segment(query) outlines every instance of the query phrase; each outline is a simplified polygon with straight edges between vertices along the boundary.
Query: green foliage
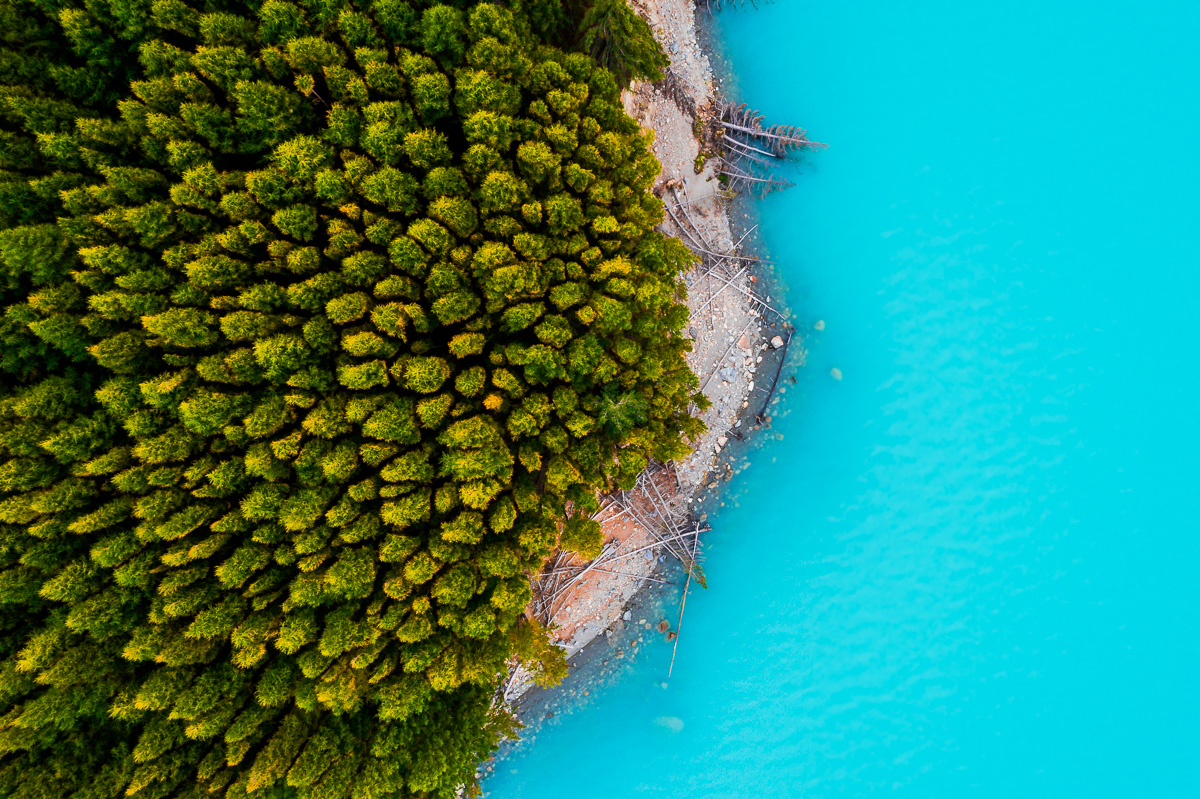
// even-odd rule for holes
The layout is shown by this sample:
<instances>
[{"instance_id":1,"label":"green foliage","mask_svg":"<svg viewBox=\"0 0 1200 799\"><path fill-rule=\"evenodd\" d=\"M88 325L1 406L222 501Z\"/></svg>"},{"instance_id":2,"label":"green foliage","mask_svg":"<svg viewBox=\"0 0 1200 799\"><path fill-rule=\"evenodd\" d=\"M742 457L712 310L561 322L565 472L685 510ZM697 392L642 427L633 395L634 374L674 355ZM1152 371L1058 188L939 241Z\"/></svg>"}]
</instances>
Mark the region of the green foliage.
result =
<instances>
[{"instance_id":1,"label":"green foliage","mask_svg":"<svg viewBox=\"0 0 1200 799\"><path fill-rule=\"evenodd\" d=\"M621 110L617 80L582 53L567 55L537 41L565 24L555 0L513 5L375 2L143 3L2 1L0 166L0 539L0 796L39 797L452 797L511 725L490 706L498 677L514 654L534 664L547 683L562 675L561 653L523 615L532 575L557 544L589 554L601 546L598 526L581 516L592 493L630 484L649 459L677 457L699 424L686 413L698 383L686 366L679 271L690 264L685 247L656 233L662 206L647 192L658 168L635 124ZM623 80L656 64L635 24L611 7L584 31Z\"/></svg>"},{"instance_id":2,"label":"green foliage","mask_svg":"<svg viewBox=\"0 0 1200 799\"><path fill-rule=\"evenodd\" d=\"M652 81L662 80L664 70L669 66L670 60L653 36L650 26L623 0L595 0L584 14L580 24L579 46L592 56L598 64L608 69L626 86L633 79Z\"/></svg>"},{"instance_id":3,"label":"green foliage","mask_svg":"<svg viewBox=\"0 0 1200 799\"><path fill-rule=\"evenodd\" d=\"M522 618L514 628L512 639L514 653L534 676L535 683L541 687L549 687L558 684L567 675L568 667L564 650L556 646L549 644L546 632L535 619Z\"/></svg>"}]
</instances>

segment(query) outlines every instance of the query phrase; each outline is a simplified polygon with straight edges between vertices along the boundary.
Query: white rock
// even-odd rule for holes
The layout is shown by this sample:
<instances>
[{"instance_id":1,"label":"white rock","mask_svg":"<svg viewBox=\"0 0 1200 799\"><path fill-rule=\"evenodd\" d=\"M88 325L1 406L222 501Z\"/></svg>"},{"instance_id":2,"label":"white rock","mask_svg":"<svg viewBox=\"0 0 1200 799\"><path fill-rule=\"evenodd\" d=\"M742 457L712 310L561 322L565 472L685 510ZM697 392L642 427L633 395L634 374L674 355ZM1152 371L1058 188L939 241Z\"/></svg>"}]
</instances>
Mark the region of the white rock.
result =
<instances>
[{"instance_id":1,"label":"white rock","mask_svg":"<svg viewBox=\"0 0 1200 799\"><path fill-rule=\"evenodd\" d=\"M842 380L842 373L839 369L835 367L830 370L831 376L836 380Z\"/></svg>"},{"instance_id":2,"label":"white rock","mask_svg":"<svg viewBox=\"0 0 1200 799\"><path fill-rule=\"evenodd\" d=\"M717 444L718 448L723 448L727 443L729 439L725 436L719 436L717 439Z\"/></svg>"},{"instance_id":3,"label":"white rock","mask_svg":"<svg viewBox=\"0 0 1200 799\"><path fill-rule=\"evenodd\" d=\"M781 336L776 336L771 339L770 344L772 348L777 349L782 348L785 343Z\"/></svg>"}]
</instances>

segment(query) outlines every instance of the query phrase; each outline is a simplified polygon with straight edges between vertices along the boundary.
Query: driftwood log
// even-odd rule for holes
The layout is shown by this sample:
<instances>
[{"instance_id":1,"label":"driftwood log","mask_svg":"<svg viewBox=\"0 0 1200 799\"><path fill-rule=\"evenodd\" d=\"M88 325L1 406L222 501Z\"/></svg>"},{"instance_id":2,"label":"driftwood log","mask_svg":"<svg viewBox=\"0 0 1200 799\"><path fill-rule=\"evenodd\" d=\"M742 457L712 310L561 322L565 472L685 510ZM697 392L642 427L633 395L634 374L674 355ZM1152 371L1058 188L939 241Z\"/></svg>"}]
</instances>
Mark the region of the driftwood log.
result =
<instances>
[{"instance_id":1,"label":"driftwood log","mask_svg":"<svg viewBox=\"0 0 1200 799\"><path fill-rule=\"evenodd\" d=\"M733 190L743 190L762 195L795 185L776 174L771 170L794 152L826 148L825 144L811 140L803 129L795 126L777 125L764 128L762 115L743 104L727 104L720 114L722 163L718 172Z\"/></svg>"}]
</instances>

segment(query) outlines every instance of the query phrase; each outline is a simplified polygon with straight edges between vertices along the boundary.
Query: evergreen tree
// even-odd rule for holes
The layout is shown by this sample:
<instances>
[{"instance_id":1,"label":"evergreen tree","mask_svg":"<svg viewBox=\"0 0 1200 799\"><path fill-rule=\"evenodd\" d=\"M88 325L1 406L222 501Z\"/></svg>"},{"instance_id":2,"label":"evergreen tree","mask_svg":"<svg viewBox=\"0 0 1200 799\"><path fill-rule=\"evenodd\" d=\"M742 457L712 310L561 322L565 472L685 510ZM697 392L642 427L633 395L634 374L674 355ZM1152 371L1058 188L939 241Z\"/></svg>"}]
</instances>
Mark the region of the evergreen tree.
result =
<instances>
[{"instance_id":1,"label":"evergreen tree","mask_svg":"<svg viewBox=\"0 0 1200 799\"><path fill-rule=\"evenodd\" d=\"M510 727L491 703L499 675L513 653L540 662L547 680L562 672L524 612L531 576L557 544L590 553L599 547L595 492L632 483L649 458L678 458L698 424L686 411L698 384L683 360L682 245L655 232L662 206L647 191L659 167L620 104L617 80L589 57L542 45L551 7L311 0L265 2L4 0L0 95L0 795L15 797L451 797Z\"/></svg>"},{"instance_id":2,"label":"evergreen tree","mask_svg":"<svg viewBox=\"0 0 1200 799\"><path fill-rule=\"evenodd\" d=\"M594 0L583 14L579 26L580 35L578 41L583 50L591 55L598 64L608 69L625 85L634 79L655 81L663 79L663 72L670 64L669 58L655 39L651 27L623 0Z\"/></svg>"}]
</instances>

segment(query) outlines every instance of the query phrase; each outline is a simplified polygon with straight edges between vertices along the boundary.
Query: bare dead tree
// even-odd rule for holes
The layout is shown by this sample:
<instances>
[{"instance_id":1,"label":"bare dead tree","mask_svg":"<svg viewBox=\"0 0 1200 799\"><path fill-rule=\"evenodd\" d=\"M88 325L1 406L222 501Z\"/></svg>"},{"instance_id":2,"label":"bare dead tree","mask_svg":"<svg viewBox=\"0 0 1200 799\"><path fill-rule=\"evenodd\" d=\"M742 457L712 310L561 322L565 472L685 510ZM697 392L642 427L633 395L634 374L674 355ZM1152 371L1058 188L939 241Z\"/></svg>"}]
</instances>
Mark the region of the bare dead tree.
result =
<instances>
[{"instance_id":1,"label":"bare dead tree","mask_svg":"<svg viewBox=\"0 0 1200 799\"><path fill-rule=\"evenodd\" d=\"M777 176L772 170L791 154L800 151L826 148L825 144L810 140L803 129L795 126L777 125L764 127L762 115L744 104L727 104L719 115L720 143L723 153L723 162L719 172L732 190L750 192L761 195L793 185L790 181Z\"/></svg>"},{"instance_id":2,"label":"bare dead tree","mask_svg":"<svg viewBox=\"0 0 1200 799\"><path fill-rule=\"evenodd\" d=\"M531 576L530 584L533 594L530 609L540 622L551 626L571 595L571 589L592 572L621 574L655 582L667 582L654 576L612 570L612 565L634 554L656 549L676 558L693 579L704 585L705 579L696 555L694 540L689 550L688 540L709 529L697 523L683 493L672 490L678 481L672 465L654 461L644 470L631 491L617 491L606 496L601 508L592 518L597 520L615 518L612 511L626 515L646 531L650 542L638 549L621 551L620 541L607 542L599 555L591 561L584 561L563 550L556 551L545 563L539 572Z\"/></svg>"},{"instance_id":3,"label":"bare dead tree","mask_svg":"<svg viewBox=\"0 0 1200 799\"><path fill-rule=\"evenodd\" d=\"M750 173L727 161L723 165L719 173L725 177L730 187L739 190L744 190L753 192L763 196L773 191L792 187L794 185L791 181L769 174L762 176Z\"/></svg>"},{"instance_id":4,"label":"bare dead tree","mask_svg":"<svg viewBox=\"0 0 1200 799\"><path fill-rule=\"evenodd\" d=\"M725 7L736 7L748 4L756 8L759 3L754 0L703 0L697 5L711 14L721 10ZM770 0L762 0L766 3Z\"/></svg>"},{"instance_id":5,"label":"bare dead tree","mask_svg":"<svg viewBox=\"0 0 1200 799\"><path fill-rule=\"evenodd\" d=\"M664 96L672 101L688 118L695 119L697 114L695 103L684 87L682 81L671 67L667 67L663 72L663 78L652 85Z\"/></svg>"},{"instance_id":6,"label":"bare dead tree","mask_svg":"<svg viewBox=\"0 0 1200 799\"><path fill-rule=\"evenodd\" d=\"M825 149L827 144L810 140L804 129L795 126L777 125L765 128L762 126L763 116L743 103L727 105L721 114L721 123L725 129L742 138L742 143L759 142L769 148L769 152L779 158L784 157L790 149Z\"/></svg>"}]
</instances>

